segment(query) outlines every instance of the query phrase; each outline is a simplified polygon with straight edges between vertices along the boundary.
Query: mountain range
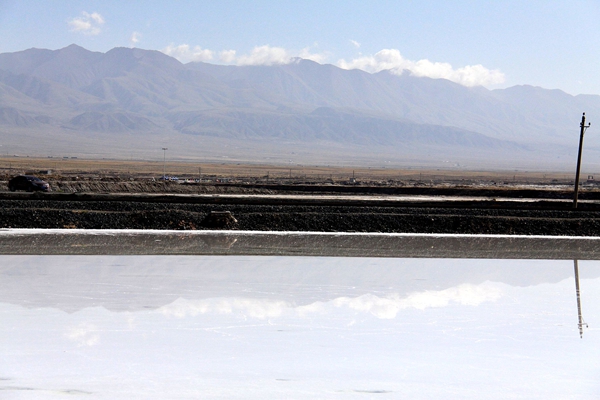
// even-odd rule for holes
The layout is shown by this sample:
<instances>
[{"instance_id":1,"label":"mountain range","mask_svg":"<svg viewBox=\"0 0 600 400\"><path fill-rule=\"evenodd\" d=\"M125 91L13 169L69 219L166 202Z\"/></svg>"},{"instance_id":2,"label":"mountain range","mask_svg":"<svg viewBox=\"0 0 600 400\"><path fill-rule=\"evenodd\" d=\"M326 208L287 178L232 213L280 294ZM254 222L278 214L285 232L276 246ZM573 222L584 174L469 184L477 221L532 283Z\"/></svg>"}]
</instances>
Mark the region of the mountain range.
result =
<instances>
[{"instance_id":1,"label":"mountain range","mask_svg":"<svg viewBox=\"0 0 600 400\"><path fill-rule=\"evenodd\" d=\"M0 55L0 152L4 154L26 154L47 156L80 155L94 157L161 158L163 147L168 147L170 158L213 161L227 159L255 162L456 167L566 169L574 167L579 137L579 122L584 111L591 120L600 113L600 95L570 95L561 91L528 86L491 90L481 87L468 88L446 80L412 76L407 72L400 75L387 71L372 74L359 70L347 70L302 59L293 59L289 64L268 66L230 66L196 63L183 64L161 52L134 48L116 48L104 53L89 51L75 44L59 50L33 49ZM595 138L592 127L587 137L584 164L588 169L599 166L600 140Z\"/></svg>"}]
</instances>

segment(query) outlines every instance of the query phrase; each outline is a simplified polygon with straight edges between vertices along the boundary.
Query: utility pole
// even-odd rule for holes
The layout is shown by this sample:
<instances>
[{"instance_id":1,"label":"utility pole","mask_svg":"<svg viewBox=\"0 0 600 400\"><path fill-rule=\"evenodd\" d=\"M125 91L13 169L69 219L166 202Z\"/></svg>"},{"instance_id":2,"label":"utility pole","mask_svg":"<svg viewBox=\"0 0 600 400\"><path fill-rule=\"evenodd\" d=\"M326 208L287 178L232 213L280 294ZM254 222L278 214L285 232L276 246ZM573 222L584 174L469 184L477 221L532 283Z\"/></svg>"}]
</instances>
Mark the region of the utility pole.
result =
<instances>
[{"instance_id":1,"label":"utility pole","mask_svg":"<svg viewBox=\"0 0 600 400\"><path fill-rule=\"evenodd\" d=\"M591 123L589 123L586 127L585 123L586 117L584 112L582 118L580 125L580 135L578 157L575 182L573 208L577 208L580 176L581 161L582 157L583 140L586 129L590 127Z\"/></svg>"},{"instance_id":2,"label":"utility pole","mask_svg":"<svg viewBox=\"0 0 600 400\"><path fill-rule=\"evenodd\" d=\"M166 151L169 149L164 147L162 148L163 152L163 180L166 180Z\"/></svg>"}]
</instances>

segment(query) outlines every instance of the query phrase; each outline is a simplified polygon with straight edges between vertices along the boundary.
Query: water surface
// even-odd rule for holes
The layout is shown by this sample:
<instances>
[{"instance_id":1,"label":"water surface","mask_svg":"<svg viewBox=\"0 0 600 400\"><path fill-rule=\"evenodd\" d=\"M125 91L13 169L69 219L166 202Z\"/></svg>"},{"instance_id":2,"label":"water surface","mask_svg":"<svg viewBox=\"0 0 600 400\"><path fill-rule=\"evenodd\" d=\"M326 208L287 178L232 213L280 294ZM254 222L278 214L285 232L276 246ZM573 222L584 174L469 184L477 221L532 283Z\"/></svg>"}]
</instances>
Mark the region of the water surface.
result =
<instances>
[{"instance_id":1,"label":"water surface","mask_svg":"<svg viewBox=\"0 0 600 400\"><path fill-rule=\"evenodd\" d=\"M581 309L584 324L580 332L573 260L524 260L254 256L138 256L2 255L0 261L0 398L61 398L67 395L103 399L291 398L538 399L596 399L600 391L600 344L598 327L600 319L600 261L578 261Z\"/></svg>"}]
</instances>

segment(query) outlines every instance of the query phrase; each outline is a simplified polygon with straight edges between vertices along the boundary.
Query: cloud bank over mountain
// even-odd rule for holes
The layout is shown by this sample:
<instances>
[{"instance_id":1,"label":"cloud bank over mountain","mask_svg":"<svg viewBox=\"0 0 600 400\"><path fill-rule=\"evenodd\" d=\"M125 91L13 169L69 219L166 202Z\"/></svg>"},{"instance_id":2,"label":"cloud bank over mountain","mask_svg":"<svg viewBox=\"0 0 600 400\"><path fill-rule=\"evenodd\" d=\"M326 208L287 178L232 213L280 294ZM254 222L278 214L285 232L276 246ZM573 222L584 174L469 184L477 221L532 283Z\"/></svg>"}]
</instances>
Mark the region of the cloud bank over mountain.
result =
<instances>
[{"instance_id":1,"label":"cloud bank over mountain","mask_svg":"<svg viewBox=\"0 0 600 400\"><path fill-rule=\"evenodd\" d=\"M172 44L160 51L182 62L205 62L213 60L214 56L214 52L207 49L203 49L199 46L194 46L193 48L186 44L176 45Z\"/></svg>"},{"instance_id":2,"label":"cloud bank over mountain","mask_svg":"<svg viewBox=\"0 0 600 400\"><path fill-rule=\"evenodd\" d=\"M404 58L398 49L383 49L375 54L367 56L362 55L347 61L343 59L338 60L335 65L343 69L357 69L371 73L387 70L399 75L406 71L415 76L449 80L467 87L480 86L492 86L504 83L505 77L503 73L497 69L491 70L479 64L455 68L450 64L445 62L435 62L425 59L414 61ZM291 63L297 58L311 60L321 64L326 63L329 57L327 52L314 52L308 47L298 51L288 50L284 48L264 45L254 47L249 54L238 55L236 50L224 50L219 53L218 61L227 64L242 66L252 65L257 66L263 66L282 65ZM192 47L186 44L176 45L172 44L160 51L184 63L191 62L208 62L216 59L214 51L202 48L198 46ZM359 48L361 44L351 39L350 41L355 47Z\"/></svg>"},{"instance_id":3,"label":"cloud bank over mountain","mask_svg":"<svg viewBox=\"0 0 600 400\"><path fill-rule=\"evenodd\" d=\"M481 65L469 65L455 69L449 63L435 62L425 59L417 61L413 61L406 59L401 55L399 50L393 49L384 49L371 56L363 56L347 61L342 59L337 62L337 66L344 69L359 69L368 72L374 73L387 70L400 75L405 71L409 71L412 75L420 77L426 77L436 79L446 79L468 87L479 86L487 86L500 84L505 81L504 74L498 70L491 70Z\"/></svg>"},{"instance_id":4,"label":"cloud bank over mountain","mask_svg":"<svg viewBox=\"0 0 600 400\"><path fill-rule=\"evenodd\" d=\"M164 53L184 63L191 62L205 62L217 60L226 64L231 64L241 66L261 66L282 65L291 63L296 57L321 63L325 62L328 56L328 53L316 53L311 51L310 46L297 51L293 51L280 47L275 47L267 45L259 46L254 47L249 54L238 55L237 50L225 50L218 52L219 58L215 57L216 52L196 46L192 47L186 44L176 45L172 44L161 50Z\"/></svg>"}]
</instances>

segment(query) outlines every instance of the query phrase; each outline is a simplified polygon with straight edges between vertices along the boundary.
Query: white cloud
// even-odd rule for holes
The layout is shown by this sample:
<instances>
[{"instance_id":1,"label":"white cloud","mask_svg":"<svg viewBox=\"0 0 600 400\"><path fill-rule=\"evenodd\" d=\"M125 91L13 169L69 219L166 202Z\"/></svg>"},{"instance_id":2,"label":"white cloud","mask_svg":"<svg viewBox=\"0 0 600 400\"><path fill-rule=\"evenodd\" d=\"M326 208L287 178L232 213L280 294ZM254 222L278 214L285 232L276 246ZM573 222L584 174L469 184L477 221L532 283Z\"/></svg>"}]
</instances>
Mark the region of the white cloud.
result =
<instances>
[{"instance_id":1,"label":"white cloud","mask_svg":"<svg viewBox=\"0 0 600 400\"><path fill-rule=\"evenodd\" d=\"M72 20L68 21L68 25L71 27L71 31L75 32L79 32L88 35L97 35L101 32L101 28L105 21L103 17L99 13L95 12L90 14L84 11L81 16L73 18Z\"/></svg>"},{"instance_id":2,"label":"white cloud","mask_svg":"<svg viewBox=\"0 0 600 400\"><path fill-rule=\"evenodd\" d=\"M289 50L279 47L274 47L267 45L255 47L250 54L240 56L234 58L228 62L238 65L276 65L289 64L296 58L300 58L314 61L320 63L325 62L329 55L327 52L317 53L311 52L311 47L306 47L299 51Z\"/></svg>"},{"instance_id":3,"label":"white cloud","mask_svg":"<svg viewBox=\"0 0 600 400\"><path fill-rule=\"evenodd\" d=\"M292 62L295 58L300 58L322 63L329 57L329 53L325 52L319 53L312 52L310 47L306 47L299 51L291 51L281 47L275 47L267 45L254 47L249 54L238 55L237 50L223 50L218 53L218 60L223 63L244 66L251 65L255 66L260 65L267 65L265 66L288 64ZM208 49L203 49L199 46L192 47L187 44L183 44L177 45L171 44L160 51L177 59L182 62L197 61L212 61L215 57L215 52Z\"/></svg>"},{"instance_id":4,"label":"white cloud","mask_svg":"<svg viewBox=\"0 0 600 400\"><path fill-rule=\"evenodd\" d=\"M412 75L422 77L428 77L436 79L443 78L460 84L468 87L492 85L503 83L505 79L504 74L498 70L491 70L481 65L471 65L455 69L448 63L433 62L426 59L415 61L405 59L397 49L384 49L371 56L362 56L349 61L341 59L337 64L340 68L347 69L359 69L373 73L389 69L392 73L400 75L405 71L409 71Z\"/></svg>"},{"instance_id":5,"label":"white cloud","mask_svg":"<svg viewBox=\"0 0 600 400\"><path fill-rule=\"evenodd\" d=\"M180 318L208 314L237 314L244 317L263 319L294 315L301 317L307 317L319 314L323 315L335 308L346 308L353 311L369 313L381 319L394 319L401 310L410 309L423 309L447 307L451 304L456 304L468 306L477 306L484 302L492 302L498 300L503 294L497 285L487 283L479 285L465 284L439 291L430 291L416 292L402 298L397 294L391 294L385 297L368 294L353 298L347 297L340 297L327 302L315 302L307 305L297 306L285 301L264 299L238 298L222 298L195 300L187 300L180 298L174 302L159 309L165 316Z\"/></svg>"},{"instance_id":6,"label":"white cloud","mask_svg":"<svg viewBox=\"0 0 600 400\"><path fill-rule=\"evenodd\" d=\"M353 44L356 48L360 48L361 44L358 42L354 40L350 40L351 44Z\"/></svg>"},{"instance_id":7,"label":"white cloud","mask_svg":"<svg viewBox=\"0 0 600 400\"><path fill-rule=\"evenodd\" d=\"M99 343L100 337L98 333L98 330L94 324L83 323L69 330L65 335L67 338L77 343L78 347L87 346L93 346Z\"/></svg>"},{"instance_id":8,"label":"white cloud","mask_svg":"<svg viewBox=\"0 0 600 400\"><path fill-rule=\"evenodd\" d=\"M236 63L238 65L269 65L286 64L290 63L293 56L285 49L280 47L272 47L268 45L258 46L253 49L250 54L241 56L237 58Z\"/></svg>"},{"instance_id":9,"label":"white cloud","mask_svg":"<svg viewBox=\"0 0 600 400\"><path fill-rule=\"evenodd\" d=\"M368 312L379 318L386 319L390 319L395 318L399 311L404 309L413 308L423 310L429 308L434 308L445 307L452 303L463 305L476 306L484 302L491 301L495 301L501 297L501 291L497 288L490 285L483 284L478 286L469 284L465 284L439 291L428 291L413 293L409 295L405 298L401 298L397 295L392 295L384 298L369 294L354 298L343 297L334 300L334 304L338 307L347 307L354 310L364 312Z\"/></svg>"},{"instance_id":10,"label":"white cloud","mask_svg":"<svg viewBox=\"0 0 600 400\"><path fill-rule=\"evenodd\" d=\"M214 56L214 52L210 50L206 49L202 49L199 45L192 48L188 44L183 44L175 46L174 44L171 44L161 51L166 54L177 59L182 62L188 62L192 61L197 62L204 62L212 60Z\"/></svg>"},{"instance_id":11,"label":"white cloud","mask_svg":"<svg viewBox=\"0 0 600 400\"><path fill-rule=\"evenodd\" d=\"M232 63L235 61L236 55L236 51L234 50L223 50L222 52L221 50L219 57L220 61L224 62L225 63Z\"/></svg>"},{"instance_id":12,"label":"white cloud","mask_svg":"<svg viewBox=\"0 0 600 400\"><path fill-rule=\"evenodd\" d=\"M135 31L132 34L130 39L132 46L134 46L140 41L142 34L136 31Z\"/></svg>"},{"instance_id":13,"label":"white cloud","mask_svg":"<svg viewBox=\"0 0 600 400\"><path fill-rule=\"evenodd\" d=\"M283 312L292 307L289 303L282 301L259 299L237 298L224 298L200 300L185 300L180 298L169 305L161 307L160 311L165 315L180 318L205 314L240 314L247 317L262 319L272 318L281 316Z\"/></svg>"},{"instance_id":14,"label":"white cloud","mask_svg":"<svg viewBox=\"0 0 600 400\"><path fill-rule=\"evenodd\" d=\"M311 52L309 47L306 47L299 52L297 56L303 59L311 60L318 63L324 63L327 59L329 57L329 53L325 52L321 53L313 53Z\"/></svg>"}]
</instances>

